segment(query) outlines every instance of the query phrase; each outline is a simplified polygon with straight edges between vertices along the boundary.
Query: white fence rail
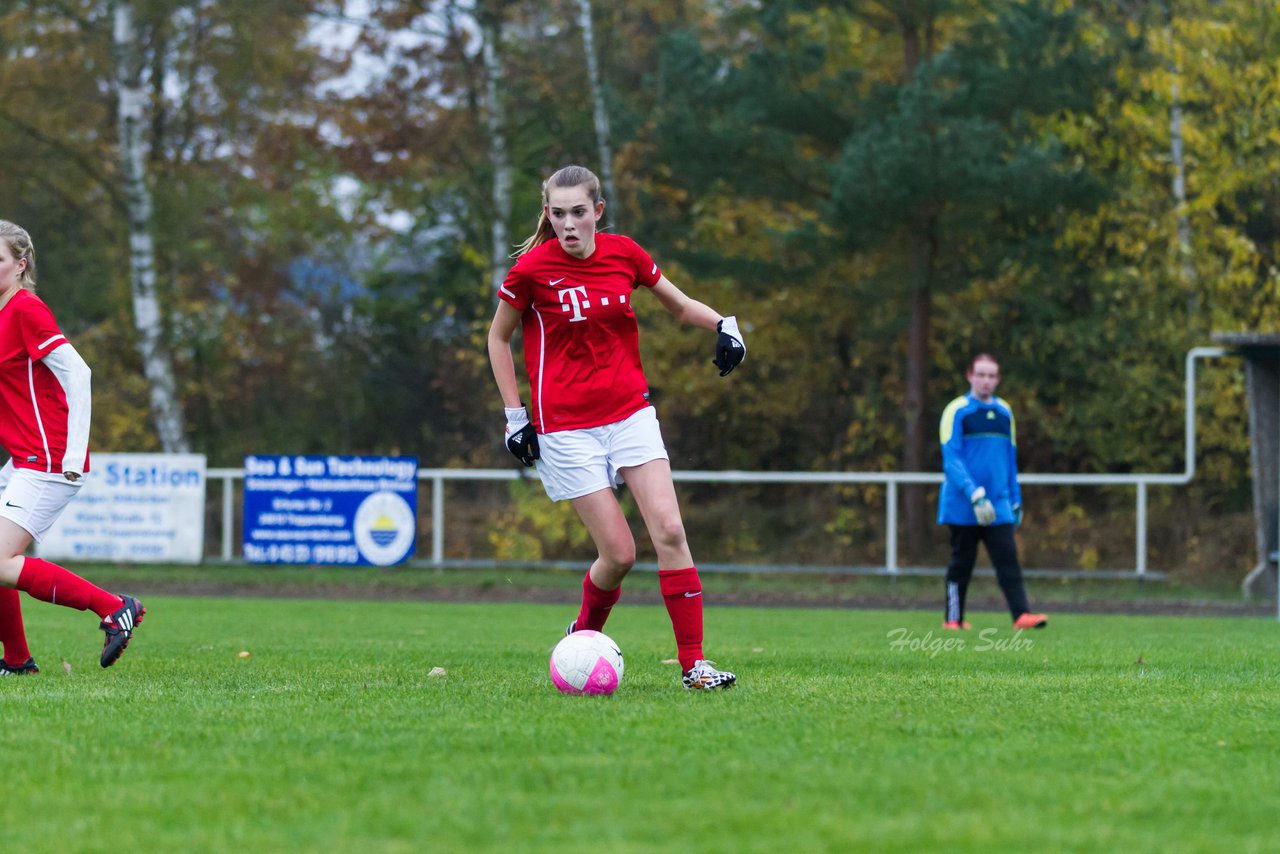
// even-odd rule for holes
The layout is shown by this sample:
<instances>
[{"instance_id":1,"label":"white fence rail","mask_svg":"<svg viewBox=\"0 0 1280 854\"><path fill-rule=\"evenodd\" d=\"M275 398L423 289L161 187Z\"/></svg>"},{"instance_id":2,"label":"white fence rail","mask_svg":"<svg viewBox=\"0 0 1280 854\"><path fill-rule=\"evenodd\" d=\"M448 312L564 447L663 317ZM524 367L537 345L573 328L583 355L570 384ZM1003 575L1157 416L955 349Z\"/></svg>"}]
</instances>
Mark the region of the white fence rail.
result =
<instances>
[{"instance_id":1,"label":"white fence rail","mask_svg":"<svg viewBox=\"0 0 1280 854\"><path fill-rule=\"evenodd\" d=\"M895 576L904 572L898 561L898 495L900 484L941 484L942 474L927 472L826 472L674 471L673 476L677 482L712 483L749 485L764 484L798 484L821 485L877 484L885 486L885 563L878 571ZM1141 579L1159 575L1149 571L1147 557L1147 498L1149 485L1180 485L1188 481L1184 474L1048 474L1022 473L1020 483L1044 485L1133 487L1136 493L1135 562L1131 569L1087 573L1094 577L1130 577ZM427 562L438 567L446 564L444 537L446 526L445 481L511 481L532 476L513 469L435 469L419 469L417 479L431 483L431 552ZM209 480L222 480L221 561L236 561L234 535L236 482L244 478L243 468L214 468L207 471Z\"/></svg>"},{"instance_id":2,"label":"white fence rail","mask_svg":"<svg viewBox=\"0 0 1280 854\"><path fill-rule=\"evenodd\" d=\"M1120 576L1141 579L1160 575L1148 571L1147 546L1148 487L1152 485L1185 485L1194 478L1196 441L1195 424L1196 361L1228 354L1222 347L1194 347L1185 355L1185 470L1177 474L1048 474L1026 473L1019 475L1023 484L1075 486L1133 486L1136 494L1135 533L1135 561L1133 569L1087 573L1092 577ZM898 561L898 489L900 484L937 484L943 479L939 472L827 472L676 471L673 478L679 482L742 484L881 484L885 486L885 564L879 571L893 576L904 572ZM514 469L419 469L418 479L431 481L432 542L430 564L444 566L445 481L508 481L530 476ZM243 478L243 469L215 468L207 470L208 479L222 479L221 560L234 561L234 481Z\"/></svg>"}]
</instances>

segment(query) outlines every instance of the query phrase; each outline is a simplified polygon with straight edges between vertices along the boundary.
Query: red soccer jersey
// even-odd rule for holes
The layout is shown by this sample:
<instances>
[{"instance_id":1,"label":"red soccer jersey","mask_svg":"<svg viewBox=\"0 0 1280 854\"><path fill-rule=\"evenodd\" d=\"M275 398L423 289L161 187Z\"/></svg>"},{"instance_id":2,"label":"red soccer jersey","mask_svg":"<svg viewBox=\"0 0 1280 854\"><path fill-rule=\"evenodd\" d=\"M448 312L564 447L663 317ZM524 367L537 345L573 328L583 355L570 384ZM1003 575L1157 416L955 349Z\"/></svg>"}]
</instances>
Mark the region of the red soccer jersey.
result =
<instances>
[{"instance_id":1,"label":"red soccer jersey","mask_svg":"<svg viewBox=\"0 0 1280 854\"><path fill-rule=\"evenodd\" d=\"M499 297L521 312L523 346L532 395L531 420L539 433L595 427L620 421L648 405L648 386L641 363L638 328L630 297L637 286L654 287L662 276L651 257L628 236L597 232L593 254L582 260L566 253L555 238L547 241L518 258L499 290Z\"/></svg>"},{"instance_id":2,"label":"red soccer jersey","mask_svg":"<svg viewBox=\"0 0 1280 854\"><path fill-rule=\"evenodd\" d=\"M19 289L0 311L0 444L10 455L15 467L61 474L67 444L68 408L64 389L51 370L40 360L68 341L59 328L52 312L40 298L28 290ZM89 471L89 460L86 452L83 471Z\"/></svg>"}]
</instances>

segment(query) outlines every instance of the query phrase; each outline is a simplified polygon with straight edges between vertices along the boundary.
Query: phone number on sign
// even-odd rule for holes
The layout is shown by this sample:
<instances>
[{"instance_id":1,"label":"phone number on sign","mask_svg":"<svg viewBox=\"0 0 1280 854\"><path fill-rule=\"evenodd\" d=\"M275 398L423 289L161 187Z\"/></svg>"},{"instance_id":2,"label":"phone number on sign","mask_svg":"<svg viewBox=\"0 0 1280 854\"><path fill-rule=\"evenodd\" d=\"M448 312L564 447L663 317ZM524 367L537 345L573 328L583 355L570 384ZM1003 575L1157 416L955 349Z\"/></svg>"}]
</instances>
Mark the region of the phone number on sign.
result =
<instances>
[{"instance_id":1,"label":"phone number on sign","mask_svg":"<svg viewBox=\"0 0 1280 854\"><path fill-rule=\"evenodd\" d=\"M244 556L248 561L259 562L306 563L310 562L336 564L357 564L361 558L355 545L319 545L313 546L305 544L273 544L266 546L260 546L247 542L244 546Z\"/></svg>"}]
</instances>

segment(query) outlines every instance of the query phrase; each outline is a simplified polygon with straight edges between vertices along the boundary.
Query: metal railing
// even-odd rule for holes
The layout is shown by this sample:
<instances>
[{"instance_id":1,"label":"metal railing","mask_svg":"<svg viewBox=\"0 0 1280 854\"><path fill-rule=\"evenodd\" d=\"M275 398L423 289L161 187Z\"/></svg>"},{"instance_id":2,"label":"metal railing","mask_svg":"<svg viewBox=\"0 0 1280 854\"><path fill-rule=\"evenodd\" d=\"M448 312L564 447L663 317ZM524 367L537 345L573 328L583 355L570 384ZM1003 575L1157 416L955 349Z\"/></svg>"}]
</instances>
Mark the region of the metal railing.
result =
<instances>
[{"instance_id":1,"label":"metal railing","mask_svg":"<svg viewBox=\"0 0 1280 854\"><path fill-rule=\"evenodd\" d=\"M1152 485L1185 485L1195 477L1195 396L1196 360L1224 356L1228 351L1220 347L1196 347L1185 354L1185 469L1182 473L1084 474L1056 474L1022 473L1018 479L1024 484L1079 486L1133 486L1136 491L1135 536L1135 563L1132 570L1087 573L1094 577L1130 576L1140 579L1156 575L1149 571L1147 557L1148 488ZM736 484L880 484L885 486L885 562L881 571L892 576L902 573L898 559L898 489L901 484L938 484L944 479L938 472L761 472L735 471L674 471L673 476L677 482ZM444 566L445 481L509 481L531 477L520 469L452 469L430 468L418 470L418 480L431 482L432 537L430 565ZM233 561L234 482L244 477L242 468L212 468L207 471L208 478L222 480L221 560Z\"/></svg>"},{"instance_id":2,"label":"metal railing","mask_svg":"<svg viewBox=\"0 0 1280 854\"><path fill-rule=\"evenodd\" d=\"M825 485L877 484L885 486L885 560L881 572L895 576L903 571L898 558L898 520L899 486L910 484L940 484L943 479L942 474L927 472L826 472L673 471L673 477L676 482L752 485L762 484ZM1147 506L1149 485L1182 484L1181 475L1143 474L1047 474L1025 473L1019 476L1023 484L1075 486L1133 486L1136 490L1135 563L1132 569L1087 573L1094 577L1118 576L1152 577L1147 560ZM430 482L431 536L430 565L446 565L444 537L446 526L445 482L512 481L537 477L514 469L433 469L418 469L418 480ZM222 481L221 560L236 560L233 538L235 511L234 503L235 483L243 478L243 469L215 468L207 470L208 478Z\"/></svg>"}]
</instances>

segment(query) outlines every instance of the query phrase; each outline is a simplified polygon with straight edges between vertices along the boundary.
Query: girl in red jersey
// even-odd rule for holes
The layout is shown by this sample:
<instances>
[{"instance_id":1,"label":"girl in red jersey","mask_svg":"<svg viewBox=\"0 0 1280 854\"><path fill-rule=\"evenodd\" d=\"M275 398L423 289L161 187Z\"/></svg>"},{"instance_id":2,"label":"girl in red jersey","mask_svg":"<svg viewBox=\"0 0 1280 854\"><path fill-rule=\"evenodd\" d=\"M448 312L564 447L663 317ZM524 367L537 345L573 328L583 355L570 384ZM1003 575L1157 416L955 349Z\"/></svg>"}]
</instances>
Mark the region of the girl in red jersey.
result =
<instances>
[{"instance_id":1,"label":"girl in red jersey","mask_svg":"<svg viewBox=\"0 0 1280 854\"><path fill-rule=\"evenodd\" d=\"M0 219L0 444L11 457L0 471L0 640L4 648L0 676L37 673L39 669L27 648L18 590L44 601L97 613L106 636L99 664L105 669L119 658L146 610L136 598L111 594L59 566L23 553L47 532L83 484L83 476L89 469L90 369L60 331L50 309L35 294L35 258L31 240L24 228Z\"/></svg>"},{"instance_id":2,"label":"girl in red jersey","mask_svg":"<svg viewBox=\"0 0 1280 854\"><path fill-rule=\"evenodd\" d=\"M657 553L661 591L673 625L685 689L709 690L733 686L737 677L703 658L702 588L684 531L667 454L642 368L632 296L640 290L650 291L670 314L683 322L718 333L714 362L724 377L743 360L746 350L735 317L725 317L683 293L663 275L648 254L630 238L595 230L604 209L598 177L581 166L566 166L543 183L543 209L536 232L517 250L518 259L499 290L499 304L488 335L489 360L506 410L506 446L527 466L536 465L550 499L571 501L599 550L584 579L581 611L568 630L601 630L620 594L620 585L635 561L635 542L612 489L625 482L634 496ZM510 343L518 325L522 330L525 364L530 384L531 406L527 411L521 401Z\"/></svg>"}]
</instances>

